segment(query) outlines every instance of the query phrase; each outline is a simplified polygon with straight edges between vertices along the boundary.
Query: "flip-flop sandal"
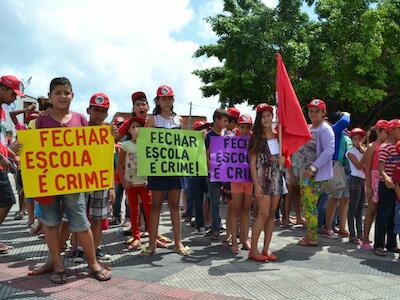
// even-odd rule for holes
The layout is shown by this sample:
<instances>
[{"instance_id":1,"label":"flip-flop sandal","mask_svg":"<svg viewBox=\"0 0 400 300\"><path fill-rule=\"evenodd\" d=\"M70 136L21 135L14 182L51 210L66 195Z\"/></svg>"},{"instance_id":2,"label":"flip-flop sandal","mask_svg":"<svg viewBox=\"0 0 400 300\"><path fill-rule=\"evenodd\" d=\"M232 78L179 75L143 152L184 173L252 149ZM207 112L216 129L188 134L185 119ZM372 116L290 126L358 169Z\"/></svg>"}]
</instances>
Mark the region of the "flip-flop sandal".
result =
<instances>
[{"instance_id":1,"label":"flip-flop sandal","mask_svg":"<svg viewBox=\"0 0 400 300\"><path fill-rule=\"evenodd\" d=\"M36 270L35 269L31 270L28 271L27 276L38 276L43 274L47 274L48 273L53 272L53 268L49 268L49 269L39 272Z\"/></svg>"},{"instance_id":2,"label":"flip-flop sandal","mask_svg":"<svg viewBox=\"0 0 400 300\"><path fill-rule=\"evenodd\" d=\"M67 275L65 271L65 270L63 271L55 271L51 274L50 279L50 281L54 284L65 284L67 280ZM54 279L54 276L58 276L59 279Z\"/></svg>"},{"instance_id":3,"label":"flip-flop sandal","mask_svg":"<svg viewBox=\"0 0 400 300\"><path fill-rule=\"evenodd\" d=\"M110 273L107 275L104 274L104 271L108 270L102 267L97 271L92 272L92 274L96 280L100 281L101 282L110 280L112 276L112 274Z\"/></svg>"},{"instance_id":4,"label":"flip-flop sandal","mask_svg":"<svg viewBox=\"0 0 400 300\"><path fill-rule=\"evenodd\" d=\"M272 253L268 255L267 253L263 251L262 254L262 255L267 257L269 261L274 261L274 262L278 260L278 257Z\"/></svg>"},{"instance_id":5,"label":"flip-flop sandal","mask_svg":"<svg viewBox=\"0 0 400 300\"><path fill-rule=\"evenodd\" d=\"M374 253L378 256L385 257L386 255L385 251L381 248L378 248L374 250Z\"/></svg>"},{"instance_id":6,"label":"flip-flop sandal","mask_svg":"<svg viewBox=\"0 0 400 300\"><path fill-rule=\"evenodd\" d=\"M255 256L250 253L249 252L248 259L258 262L268 262L268 257L263 255L259 255Z\"/></svg>"},{"instance_id":7,"label":"flip-flop sandal","mask_svg":"<svg viewBox=\"0 0 400 300\"><path fill-rule=\"evenodd\" d=\"M131 238L127 239L126 243L129 244L131 244L134 240L134 238L133 237L129 237Z\"/></svg>"},{"instance_id":8,"label":"flip-flop sandal","mask_svg":"<svg viewBox=\"0 0 400 300\"><path fill-rule=\"evenodd\" d=\"M174 250L174 251L180 255L185 256L189 256L191 252L191 248L187 246L184 246L179 248Z\"/></svg>"},{"instance_id":9,"label":"flip-flop sandal","mask_svg":"<svg viewBox=\"0 0 400 300\"><path fill-rule=\"evenodd\" d=\"M304 238L300 240L297 243L297 245L302 246L309 246L316 247L318 246L318 242L314 241L306 240L308 239Z\"/></svg>"},{"instance_id":10,"label":"flip-flop sandal","mask_svg":"<svg viewBox=\"0 0 400 300\"><path fill-rule=\"evenodd\" d=\"M161 235L160 234L157 238L157 240L158 240L165 243L172 243L172 240L165 236Z\"/></svg>"},{"instance_id":11,"label":"flip-flop sandal","mask_svg":"<svg viewBox=\"0 0 400 300\"><path fill-rule=\"evenodd\" d=\"M166 243L162 241L157 239L156 242L156 247L159 248L163 248L165 249L169 247L170 246Z\"/></svg>"},{"instance_id":12,"label":"flip-flop sandal","mask_svg":"<svg viewBox=\"0 0 400 300\"><path fill-rule=\"evenodd\" d=\"M142 247L140 254L140 255L144 257L148 257L153 255L157 252L153 250L152 250L148 247Z\"/></svg>"},{"instance_id":13,"label":"flip-flop sandal","mask_svg":"<svg viewBox=\"0 0 400 300\"><path fill-rule=\"evenodd\" d=\"M133 242L128 246L128 250L131 250L135 251L139 249L141 249L142 246L140 242L139 241L138 245L134 246L133 243Z\"/></svg>"}]
</instances>

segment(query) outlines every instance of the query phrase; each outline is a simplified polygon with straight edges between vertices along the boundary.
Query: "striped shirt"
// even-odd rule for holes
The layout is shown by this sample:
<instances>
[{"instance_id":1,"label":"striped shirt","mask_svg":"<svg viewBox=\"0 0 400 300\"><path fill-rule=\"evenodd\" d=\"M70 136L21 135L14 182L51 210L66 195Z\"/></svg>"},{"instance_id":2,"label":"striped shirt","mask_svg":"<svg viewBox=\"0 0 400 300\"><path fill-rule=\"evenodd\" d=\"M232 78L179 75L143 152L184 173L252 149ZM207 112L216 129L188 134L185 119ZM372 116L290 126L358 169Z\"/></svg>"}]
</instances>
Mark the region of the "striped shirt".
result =
<instances>
[{"instance_id":1,"label":"striped shirt","mask_svg":"<svg viewBox=\"0 0 400 300\"><path fill-rule=\"evenodd\" d=\"M391 143L383 143L379 150L379 162L383 162L385 163L385 167L384 169L386 174L390 177L392 177L395 169L398 164L400 164L400 156L396 149L396 145ZM381 175L379 180L383 181L383 177Z\"/></svg>"}]
</instances>

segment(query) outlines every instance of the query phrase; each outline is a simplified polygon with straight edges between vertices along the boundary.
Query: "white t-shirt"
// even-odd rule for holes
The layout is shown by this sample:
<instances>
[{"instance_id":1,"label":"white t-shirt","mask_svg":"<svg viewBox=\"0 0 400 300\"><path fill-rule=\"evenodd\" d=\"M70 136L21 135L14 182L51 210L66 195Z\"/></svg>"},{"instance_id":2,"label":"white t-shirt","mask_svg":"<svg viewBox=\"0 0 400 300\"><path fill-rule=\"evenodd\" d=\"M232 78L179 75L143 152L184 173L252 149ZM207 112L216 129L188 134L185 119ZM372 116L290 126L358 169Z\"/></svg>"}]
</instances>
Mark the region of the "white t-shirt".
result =
<instances>
[{"instance_id":1,"label":"white t-shirt","mask_svg":"<svg viewBox=\"0 0 400 300\"><path fill-rule=\"evenodd\" d=\"M363 152L362 154L357 148L353 146L353 147L350 148L346 154L346 156L348 159L352 176L358 177L364 179L365 179L365 173L363 169L361 170L358 169L352 162L348 157L349 152L350 153L354 155L358 160L361 160L363 156Z\"/></svg>"},{"instance_id":2,"label":"white t-shirt","mask_svg":"<svg viewBox=\"0 0 400 300\"><path fill-rule=\"evenodd\" d=\"M137 146L131 141L129 140L124 142L121 145L121 149L126 152L125 163L125 179L129 184L136 185L141 185L147 182L147 177L143 177L137 176Z\"/></svg>"}]
</instances>

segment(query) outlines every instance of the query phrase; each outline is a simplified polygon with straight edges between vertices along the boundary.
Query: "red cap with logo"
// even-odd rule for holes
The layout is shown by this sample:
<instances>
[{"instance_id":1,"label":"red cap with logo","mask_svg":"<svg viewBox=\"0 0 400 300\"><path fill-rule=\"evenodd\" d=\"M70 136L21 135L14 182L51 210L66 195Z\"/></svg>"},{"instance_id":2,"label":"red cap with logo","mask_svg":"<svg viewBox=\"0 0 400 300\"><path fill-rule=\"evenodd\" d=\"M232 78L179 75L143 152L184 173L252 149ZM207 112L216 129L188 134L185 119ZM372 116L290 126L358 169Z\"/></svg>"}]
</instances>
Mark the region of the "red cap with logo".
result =
<instances>
[{"instance_id":1,"label":"red cap with logo","mask_svg":"<svg viewBox=\"0 0 400 300\"><path fill-rule=\"evenodd\" d=\"M240 113L240 112L237 108L233 107L229 107L227 110L228 113L231 118L239 119Z\"/></svg>"},{"instance_id":2,"label":"red cap with logo","mask_svg":"<svg viewBox=\"0 0 400 300\"><path fill-rule=\"evenodd\" d=\"M164 85L160 86L157 90L157 97L168 96L173 97L174 95L174 93L171 87L166 85Z\"/></svg>"},{"instance_id":3,"label":"red cap with logo","mask_svg":"<svg viewBox=\"0 0 400 300\"><path fill-rule=\"evenodd\" d=\"M257 105L256 109L256 113L258 114L263 112L264 111L270 111L272 113L273 111L273 107L265 103L260 103L262 104Z\"/></svg>"},{"instance_id":4,"label":"red cap with logo","mask_svg":"<svg viewBox=\"0 0 400 300\"><path fill-rule=\"evenodd\" d=\"M119 123L124 123L126 121L125 118L121 117L123 116L119 116L115 118L113 122L114 125L121 124Z\"/></svg>"},{"instance_id":5,"label":"red cap with logo","mask_svg":"<svg viewBox=\"0 0 400 300\"><path fill-rule=\"evenodd\" d=\"M238 124L248 124L252 125L253 123L253 121L251 116L247 114L244 114L239 117Z\"/></svg>"},{"instance_id":6,"label":"red cap with logo","mask_svg":"<svg viewBox=\"0 0 400 300\"><path fill-rule=\"evenodd\" d=\"M1 83L15 91L13 92L19 96L23 97L25 96L22 90L23 90L23 84L21 80L20 80L16 77L12 75L6 75L0 77L0 83Z\"/></svg>"},{"instance_id":7,"label":"red cap with logo","mask_svg":"<svg viewBox=\"0 0 400 300\"><path fill-rule=\"evenodd\" d=\"M391 131L396 128L400 127L400 119L394 119L388 122L388 130Z\"/></svg>"},{"instance_id":8,"label":"red cap with logo","mask_svg":"<svg viewBox=\"0 0 400 300\"><path fill-rule=\"evenodd\" d=\"M133 105L138 99L143 100L147 102L147 98L145 93L140 91L136 92L134 92L131 97Z\"/></svg>"},{"instance_id":9,"label":"red cap with logo","mask_svg":"<svg viewBox=\"0 0 400 300\"><path fill-rule=\"evenodd\" d=\"M351 130L350 133L350 137L352 137L356 135L362 135L360 136L364 137L366 136L366 132L361 128L355 128Z\"/></svg>"},{"instance_id":10,"label":"red cap with logo","mask_svg":"<svg viewBox=\"0 0 400 300\"><path fill-rule=\"evenodd\" d=\"M326 110L326 106L325 102L319 99L314 99L308 104L308 108L317 108L321 110Z\"/></svg>"},{"instance_id":11,"label":"red cap with logo","mask_svg":"<svg viewBox=\"0 0 400 300\"><path fill-rule=\"evenodd\" d=\"M390 123L386 120L378 120L376 124L375 123L375 128L378 129L383 129L387 130L388 128L388 123Z\"/></svg>"},{"instance_id":12,"label":"red cap with logo","mask_svg":"<svg viewBox=\"0 0 400 300\"><path fill-rule=\"evenodd\" d=\"M203 127L208 125L208 122L201 120L199 121L194 122L192 126L193 130L198 130L202 128Z\"/></svg>"},{"instance_id":13,"label":"red cap with logo","mask_svg":"<svg viewBox=\"0 0 400 300\"><path fill-rule=\"evenodd\" d=\"M90 98L90 102L89 105L92 106L103 107L108 109L110 106L110 104L109 97L105 94L101 92L100 93L96 93Z\"/></svg>"}]
</instances>

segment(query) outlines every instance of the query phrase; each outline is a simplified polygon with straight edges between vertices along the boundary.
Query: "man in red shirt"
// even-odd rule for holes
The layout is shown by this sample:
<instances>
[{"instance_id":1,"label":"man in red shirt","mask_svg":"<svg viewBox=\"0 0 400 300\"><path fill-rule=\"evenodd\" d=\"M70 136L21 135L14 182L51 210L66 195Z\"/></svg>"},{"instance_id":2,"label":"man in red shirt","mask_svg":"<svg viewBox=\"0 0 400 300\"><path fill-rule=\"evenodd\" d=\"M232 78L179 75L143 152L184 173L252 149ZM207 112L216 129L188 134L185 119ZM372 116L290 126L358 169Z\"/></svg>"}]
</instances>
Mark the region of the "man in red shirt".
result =
<instances>
[{"instance_id":1,"label":"man in red shirt","mask_svg":"<svg viewBox=\"0 0 400 300\"><path fill-rule=\"evenodd\" d=\"M10 162L8 159L8 153L5 122L6 116L4 109L2 108L2 104L12 104L16 99L16 95L23 97L22 86L23 88L22 82L14 76L10 75L0 76L0 196L0 224L2 224L6 217L10 209L15 202L14 192L9 181L7 171L10 167ZM0 253L7 253L8 247L0 242Z\"/></svg>"}]
</instances>

